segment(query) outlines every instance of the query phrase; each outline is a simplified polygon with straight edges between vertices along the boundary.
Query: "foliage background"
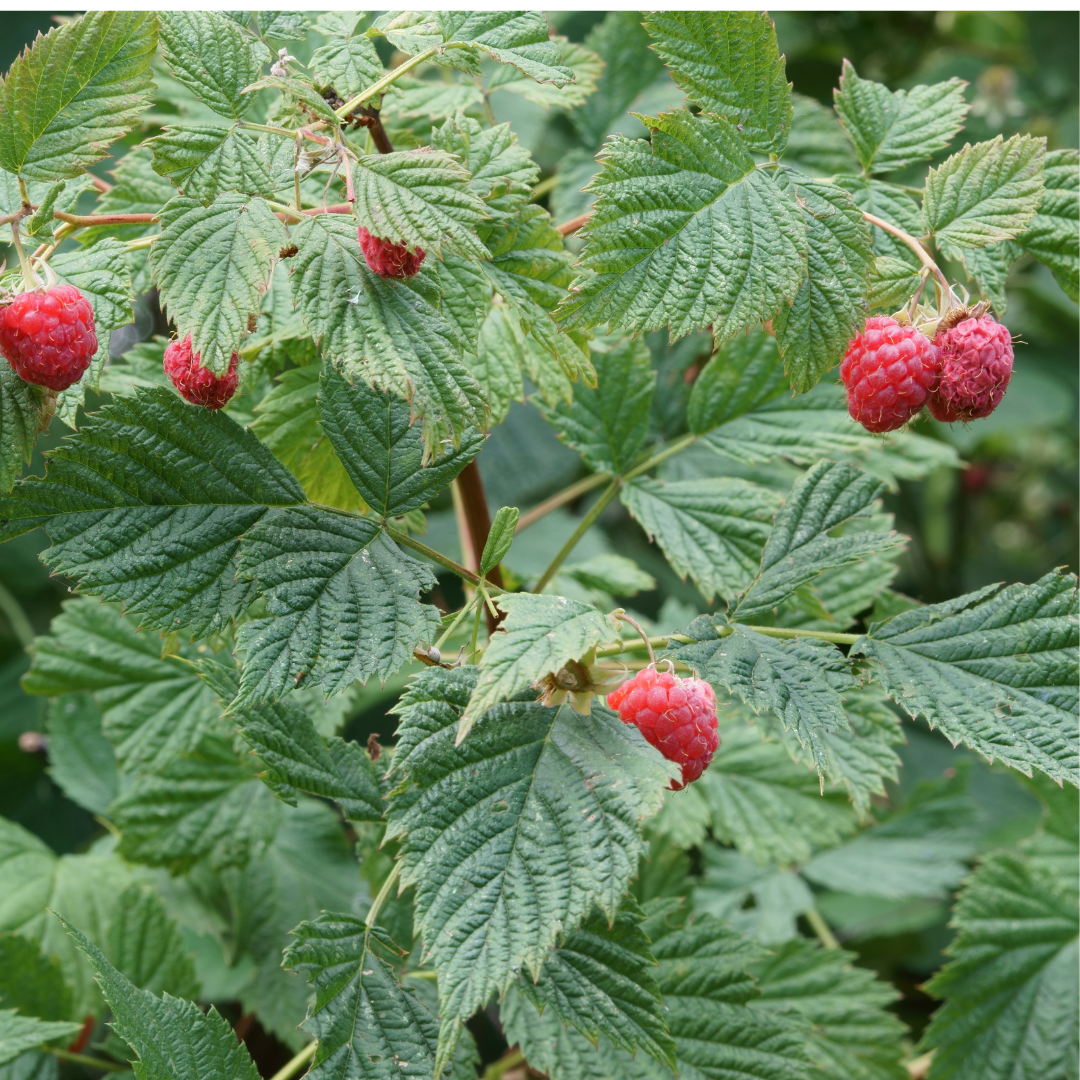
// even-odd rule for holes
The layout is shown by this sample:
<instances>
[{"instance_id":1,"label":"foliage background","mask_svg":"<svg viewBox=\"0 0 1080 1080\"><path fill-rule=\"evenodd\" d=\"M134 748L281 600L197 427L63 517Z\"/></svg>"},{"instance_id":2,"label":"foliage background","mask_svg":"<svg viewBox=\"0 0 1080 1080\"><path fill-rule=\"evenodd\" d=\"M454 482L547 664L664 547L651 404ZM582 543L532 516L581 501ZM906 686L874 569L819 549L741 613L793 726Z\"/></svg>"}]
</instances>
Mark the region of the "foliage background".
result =
<instances>
[{"instance_id":1,"label":"foliage background","mask_svg":"<svg viewBox=\"0 0 1080 1080\"><path fill-rule=\"evenodd\" d=\"M1078 402L1078 310L1042 266L1029 260L1017 265L1009 282L1007 323L1018 342L1014 380L1002 405L989 420L955 432L923 418L919 430L954 443L968 464L964 471L940 470L886 498L899 530L913 537L894 588L930 603L1000 580L1032 582L1055 565L1077 570ZM893 89L960 76L969 82L967 97L973 106L965 134L972 142L1023 131L1048 137L1048 148L1078 147L1080 28L1076 12L776 12L778 38L795 90L830 105L843 57L854 59L862 76L886 82ZM43 730L45 700L24 695L17 681L28 665L21 643L29 630L44 634L66 593L36 559L48 542L40 531L7 544L0 562L0 814L28 827L59 853L83 850L102 832L102 826L62 794L49 777L47 755L20 750L19 734ZM897 1009L918 1036L934 1004L918 987L940 963L949 938L947 901L898 904L835 893L818 897L818 905L865 964L896 983L903 995ZM890 797L898 806L921 780L953 781L971 817L978 852L1015 843L1035 829L1039 805L1012 775L908 723L901 785ZM515 405L509 422L495 433L478 459L491 505L530 506L575 479L581 461L559 444L531 405ZM631 602L663 630L686 624L687 609L706 610L693 585L680 583L617 501L578 548L579 559L609 549L629 555L658 579L659 587ZM493 102L499 121L510 120L548 177L596 148L585 145L564 115L550 114L514 95L500 94ZM523 576L540 572L557 542L574 528L570 513L559 511L519 537L508 565ZM385 713L400 691L408 670L381 689L374 685L354 699L345 737L361 740L378 731L386 742L395 722ZM0 70L6 69L23 44L51 24L45 12L5 14L6 36L0 47ZM151 295L130 328L113 334L113 353L167 329ZM429 543L455 556L454 519L448 496L429 514ZM549 16L557 31L580 42L603 17L603 12L557 12ZM659 334L649 341L663 378L680 376L696 357L667 355ZM546 197L557 222L580 212L582 205L568 205L565 183ZM41 452L57 442L65 430L58 422L38 446L30 472L42 473ZM113 149L117 156L153 132L149 125ZM439 583L451 605L460 599L457 582L445 577ZM93 170L103 174L116 163L107 160ZM705 867L692 863L688 871L699 876Z\"/></svg>"}]
</instances>

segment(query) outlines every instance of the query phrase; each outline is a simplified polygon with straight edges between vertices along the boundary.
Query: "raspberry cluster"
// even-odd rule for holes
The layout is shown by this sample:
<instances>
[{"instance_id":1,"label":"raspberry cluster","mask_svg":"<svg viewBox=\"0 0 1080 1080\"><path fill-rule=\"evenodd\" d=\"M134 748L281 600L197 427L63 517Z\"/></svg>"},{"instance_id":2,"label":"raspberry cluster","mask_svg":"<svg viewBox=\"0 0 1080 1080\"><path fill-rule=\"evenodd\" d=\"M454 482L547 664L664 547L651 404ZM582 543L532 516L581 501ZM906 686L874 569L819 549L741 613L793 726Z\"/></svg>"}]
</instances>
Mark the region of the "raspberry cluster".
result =
<instances>
[{"instance_id":1,"label":"raspberry cluster","mask_svg":"<svg viewBox=\"0 0 1080 1080\"><path fill-rule=\"evenodd\" d=\"M658 749L664 757L682 766L682 782L671 781L671 790L679 790L700 777L710 763L719 743L715 696L712 688L707 682L694 678L681 679L670 672L660 672L651 667L643 670L607 696L608 706L617 711L623 722L635 724L649 743Z\"/></svg>"},{"instance_id":2,"label":"raspberry cluster","mask_svg":"<svg viewBox=\"0 0 1080 1080\"><path fill-rule=\"evenodd\" d=\"M375 273L384 278L404 279L414 276L418 271L426 256L425 250L418 248L413 253L407 247L373 235L361 225L358 230L359 242L369 268Z\"/></svg>"},{"instance_id":3,"label":"raspberry cluster","mask_svg":"<svg viewBox=\"0 0 1080 1080\"><path fill-rule=\"evenodd\" d=\"M1014 357L1011 335L1006 327L1000 324L988 313L977 317L969 317L938 332L934 342L940 354L941 366L940 381L928 401L929 412L937 419L944 422L969 421L988 416L999 404L1010 382Z\"/></svg>"},{"instance_id":4,"label":"raspberry cluster","mask_svg":"<svg viewBox=\"0 0 1080 1080\"><path fill-rule=\"evenodd\" d=\"M183 341L173 341L164 351L164 369L167 375L182 397L190 403L214 410L224 407L236 391L238 383L238 354L233 353L227 372L218 377L200 363L201 354L193 354L191 338L189 334Z\"/></svg>"},{"instance_id":5,"label":"raspberry cluster","mask_svg":"<svg viewBox=\"0 0 1080 1080\"><path fill-rule=\"evenodd\" d=\"M98 346L91 303L72 285L58 285L43 292L26 292L16 296L12 303L0 309L0 350L18 376L26 382L61 392L77 382L89 366Z\"/></svg>"}]
</instances>

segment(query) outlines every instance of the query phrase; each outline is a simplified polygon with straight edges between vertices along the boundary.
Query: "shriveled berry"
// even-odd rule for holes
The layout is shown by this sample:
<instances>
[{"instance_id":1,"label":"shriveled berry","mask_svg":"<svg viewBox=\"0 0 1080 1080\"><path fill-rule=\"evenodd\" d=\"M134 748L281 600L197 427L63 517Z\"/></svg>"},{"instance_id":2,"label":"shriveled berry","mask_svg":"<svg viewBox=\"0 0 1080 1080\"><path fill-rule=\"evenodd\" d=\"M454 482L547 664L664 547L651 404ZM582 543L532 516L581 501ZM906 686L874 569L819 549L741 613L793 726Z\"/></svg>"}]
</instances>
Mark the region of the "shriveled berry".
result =
<instances>
[{"instance_id":1,"label":"shriveled berry","mask_svg":"<svg viewBox=\"0 0 1080 1080\"><path fill-rule=\"evenodd\" d=\"M999 323L989 314L968 318L938 333L934 340L942 360L940 381L928 400L928 409L937 420L945 422L968 421L988 416L1000 403L1011 379L1014 357L1011 335L1006 327Z\"/></svg>"},{"instance_id":2,"label":"shriveled berry","mask_svg":"<svg viewBox=\"0 0 1080 1080\"><path fill-rule=\"evenodd\" d=\"M200 363L200 354L193 354L190 334L182 341L174 341L166 348L164 356L164 369L170 380L184 399L190 403L214 410L224 407L236 391L238 384L238 355L233 352L227 373L220 376L215 375Z\"/></svg>"},{"instance_id":3,"label":"shriveled berry","mask_svg":"<svg viewBox=\"0 0 1080 1080\"><path fill-rule=\"evenodd\" d=\"M44 292L27 292L16 296L13 302L0 310L0 349L17 375L26 382L61 391L77 382L89 366L98 346L91 303L72 285L58 285Z\"/></svg>"},{"instance_id":4,"label":"shriveled berry","mask_svg":"<svg viewBox=\"0 0 1080 1080\"><path fill-rule=\"evenodd\" d=\"M373 235L361 225L358 230L359 242L369 268L375 273L384 278L404 279L414 276L418 271L426 256L425 250L418 248L412 253L407 247Z\"/></svg>"},{"instance_id":5,"label":"shriveled berry","mask_svg":"<svg viewBox=\"0 0 1080 1080\"><path fill-rule=\"evenodd\" d=\"M607 696L608 706L617 711L621 719L638 727L645 739L667 758L682 766L682 782L671 781L671 790L679 790L700 777L710 763L719 743L715 696L710 683L694 678L680 678L669 672L662 672L647 667Z\"/></svg>"},{"instance_id":6,"label":"shriveled berry","mask_svg":"<svg viewBox=\"0 0 1080 1080\"><path fill-rule=\"evenodd\" d=\"M903 326L890 317L875 316L867 319L863 330L850 340L840 371L847 393L849 415L869 431L877 433L895 430L910 420L920 411L937 382L940 365L937 348L915 326Z\"/></svg>"}]
</instances>

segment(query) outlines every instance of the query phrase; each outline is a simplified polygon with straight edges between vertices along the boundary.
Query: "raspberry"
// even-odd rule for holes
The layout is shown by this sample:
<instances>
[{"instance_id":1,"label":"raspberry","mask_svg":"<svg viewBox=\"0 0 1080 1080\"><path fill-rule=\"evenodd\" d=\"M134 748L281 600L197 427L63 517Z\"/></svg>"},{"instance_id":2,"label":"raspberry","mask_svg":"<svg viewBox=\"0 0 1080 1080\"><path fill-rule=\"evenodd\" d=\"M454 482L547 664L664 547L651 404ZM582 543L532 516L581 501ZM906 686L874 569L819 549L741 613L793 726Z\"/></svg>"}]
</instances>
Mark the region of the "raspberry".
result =
<instances>
[{"instance_id":1,"label":"raspberry","mask_svg":"<svg viewBox=\"0 0 1080 1080\"><path fill-rule=\"evenodd\" d=\"M1006 327L1000 324L988 313L976 318L967 318L937 334L935 342L941 357L941 378L928 403L929 412L937 419L944 422L968 421L988 416L999 404L1010 382L1014 357L1011 335Z\"/></svg>"},{"instance_id":2,"label":"raspberry","mask_svg":"<svg viewBox=\"0 0 1080 1080\"><path fill-rule=\"evenodd\" d=\"M164 356L164 371L183 398L190 403L214 410L222 408L231 398L237 389L238 381L237 368L239 356L233 352L227 373L218 377L200 364L200 354L192 354L191 338L189 334L183 341L174 341L166 348Z\"/></svg>"},{"instance_id":3,"label":"raspberry","mask_svg":"<svg viewBox=\"0 0 1080 1080\"><path fill-rule=\"evenodd\" d=\"M78 381L89 366L98 346L93 312L89 303L74 286L58 285L44 292L28 292L18 295L11 304L0 310L0 349L17 375L26 382L61 391Z\"/></svg>"},{"instance_id":4,"label":"raspberry","mask_svg":"<svg viewBox=\"0 0 1080 1080\"><path fill-rule=\"evenodd\" d=\"M867 319L863 330L850 341L840 370L847 392L849 414L871 432L880 433L898 429L919 412L937 381L940 365L937 348L914 326L902 326L892 318L876 316Z\"/></svg>"},{"instance_id":5,"label":"raspberry","mask_svg":"<svg viewBox=\"0 0 1080 1080\"><path fill-rule=\"evenodd\" d=\"M413 276L418 272L426 254L423 249L417 248L414 253L409 251L407 246L395 244L388 240L374 236L362 225L358 230L359 242L369 268L375 273L384 278L406 279Z\"/></svg>"},{"instance_id":6,"label":"raspberry","mask_svg":"<svg viewBox=\"0 0 1080 1080\"><path fill-rule=\"evenodd\" d=\"M654 668L646 668L607 696L608 706L617 710L622 721L636 725L647 741L661 752L664 757L682 766L682 782L671 781L671 790L679 790L700 777L719 745L715 697L712 687L705 681L694 678L681 679L669 672L659 672Z\"/></svg>"}]
</instances>

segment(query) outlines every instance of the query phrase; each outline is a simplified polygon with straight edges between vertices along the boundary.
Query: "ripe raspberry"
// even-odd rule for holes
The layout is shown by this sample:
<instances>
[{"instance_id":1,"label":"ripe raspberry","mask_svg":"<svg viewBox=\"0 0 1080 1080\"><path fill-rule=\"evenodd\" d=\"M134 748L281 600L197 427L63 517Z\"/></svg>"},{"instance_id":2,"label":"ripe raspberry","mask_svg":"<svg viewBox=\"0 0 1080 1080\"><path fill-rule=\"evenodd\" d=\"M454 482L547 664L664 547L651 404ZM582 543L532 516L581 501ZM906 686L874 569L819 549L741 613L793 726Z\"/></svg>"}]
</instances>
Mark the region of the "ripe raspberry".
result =
<instances>
[{"instance_id":1,"label":"ripe raspberry","mask_svg":"<svg viewBox=\"0 0 1080 1080\"><path fill-rule=\"evenodd\" d=\"M395 244L388 240L374 236L362 225L358 230L359 242L369 268L375 273L384 278L406 279L413 276L418 272L426 254L424 250L419 248L411 253L405 245Z\"/></svg>"},{"instance_id":2,"label":"ripe raspberry","mask_svg":"<svg viewBox=\"0 0 1080 1080\"><path fill-rule=\"evenodd\" d=\"M184 399L190 403L214 410L222 408L231 398L237 389L238 381L237 368L239 356L233 352L227 373L218 377L200 364L200 354L193 354L190 334L182 341L174 341L166 348L164 356L164 370L173 384Z\"/></svg>"},{"instance_id":3,"label":"ripe raspberry","mask_svg":"<svg viewBox=\"0 0 1080 1080\"><path fill-rule=\"evenodd\" d=\"M661 672L647 667L607 696L608 706L617 711L624 722L635 724L650 744L660 750L664 757L682 766L682 782L671 781L671 790L679 790L700 777L710 762L719 744L715 698L712 688L707 682L694 678L681 679L669 672Z\"/></svg>"},{"instance_id":4,"label":"ripe raspberry","mask_svg":"<svg viewBox=\"0 0 1080 1080\"><path fill-rule=\"evenodd\" d=\"M934 340L942 361L940 382L929 398L928 409L934 417L942 422L968 421L988 416L999 404L1010 382L1014 357L1011 335L1006 327L1000 324L988 313L976 318L968 318L938 333Z\"/></svg>"},{"instance_id":5,"label":"ripe raspberry","mask_svg":"<svg viewBox=\"0 0 1080 1080\"><path fill-rule=\"evenodd\" d=\"M0 310L0 349L17 375L26 382L61 391L77 382L89 366L98 346L92 307L75 286L59 285L44 292L28 292L18 295L11 304Z\"/></svg>"},{"instance_id":6,"label":"ripe raspberry","mask_svg":"<svg viewBox=\"0 0 1080 1080\"><path fill-rule=\"evenodd\" d=\"M881 433L897 429L917 414L937 381L940 365L937 348L914 326L902 326L892 318L876 316L867 319L863 330L850 341L840 370L847 392L849 414L870 432Z\"/></svg>"}]
</instances>

